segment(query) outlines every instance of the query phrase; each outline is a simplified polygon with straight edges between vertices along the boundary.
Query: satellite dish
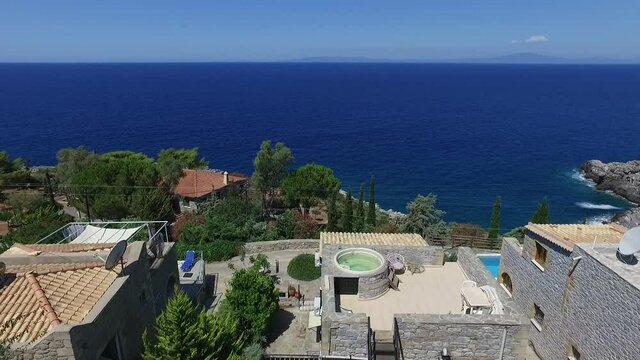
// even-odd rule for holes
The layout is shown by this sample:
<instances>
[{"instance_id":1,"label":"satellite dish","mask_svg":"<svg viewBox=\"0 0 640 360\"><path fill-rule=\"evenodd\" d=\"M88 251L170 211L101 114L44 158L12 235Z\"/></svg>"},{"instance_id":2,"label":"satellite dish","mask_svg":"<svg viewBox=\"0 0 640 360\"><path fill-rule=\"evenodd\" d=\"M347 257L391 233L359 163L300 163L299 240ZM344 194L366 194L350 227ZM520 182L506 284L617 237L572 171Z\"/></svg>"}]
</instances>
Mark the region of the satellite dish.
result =
<instances>
[{"instance_id":1,"label":"satellite dish","mask_svg":"<svg viewBox=\"0 0 640 360\"><path fill-rule=\"evenodd\" d=\"M108 255L105 261L105 269L112 270L117 265L119 261L121 262L124 254L128 245L126 240L122 240L115 244L115 245L111 250Z\"/></svg>"},{"instance_id":2,"label":"satellite dish","mask_svg":"<svg viewBox=\"0 0 640 360\"><path fill-rule=\"evenodd\" d=\"M640 250L640 227L634 227L626 232L623 236L618 248L617 254L617 258L621 261L627 264L635 265L638 261L634 254Z\"/></svg>"}]
</instances>

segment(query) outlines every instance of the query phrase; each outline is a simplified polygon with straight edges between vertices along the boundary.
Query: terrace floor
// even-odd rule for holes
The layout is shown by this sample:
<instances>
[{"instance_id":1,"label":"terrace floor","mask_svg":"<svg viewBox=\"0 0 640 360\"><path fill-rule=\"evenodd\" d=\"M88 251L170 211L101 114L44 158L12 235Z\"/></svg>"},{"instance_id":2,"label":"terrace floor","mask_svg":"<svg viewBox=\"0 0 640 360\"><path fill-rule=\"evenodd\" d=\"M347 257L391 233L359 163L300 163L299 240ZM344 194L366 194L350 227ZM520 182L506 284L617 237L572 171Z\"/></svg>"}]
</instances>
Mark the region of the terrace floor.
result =
<instances>
[{"instance_id":1,"label":"terrace floor","mask_svg":"<svg viewBox=\"0 0 640 360\"><path fill-rule=\"evenodd\" d=\"M400 280L399 291L390 290L381 297L373 300L359 300L357 295L340 295L340 306L356 313L366 313L370 318L372 330L387 331L392 330L392 326L394 314L461 314L461 298L460 291L463 281L467 279L457 262L446 262L444 266L426 267L424 272L412 275L408 272L398 276Z\"/></svg>"}]
</instances>

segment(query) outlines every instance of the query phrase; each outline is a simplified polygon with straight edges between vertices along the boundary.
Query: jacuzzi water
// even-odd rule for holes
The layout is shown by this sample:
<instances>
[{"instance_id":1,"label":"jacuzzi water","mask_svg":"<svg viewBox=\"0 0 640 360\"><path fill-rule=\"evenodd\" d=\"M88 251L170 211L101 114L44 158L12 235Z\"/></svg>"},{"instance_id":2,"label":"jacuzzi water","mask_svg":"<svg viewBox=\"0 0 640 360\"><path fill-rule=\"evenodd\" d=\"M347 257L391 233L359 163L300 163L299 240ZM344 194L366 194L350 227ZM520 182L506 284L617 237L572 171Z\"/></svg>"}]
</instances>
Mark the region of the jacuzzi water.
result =
<instances>
[{"instance_id":1,"label":"jacuzzi water","mask_svg":"<svg viewBox=\"0 0 640 360\"><path fill-rule=\"evenodd\" d=\"M347 253L338 257L337 261L339 265L344 266L349 270L357 272L362 272L375 270L381 266L380 260L375 256L368 254L355 251L352 253Z\"/></svg>"}]
</instances>

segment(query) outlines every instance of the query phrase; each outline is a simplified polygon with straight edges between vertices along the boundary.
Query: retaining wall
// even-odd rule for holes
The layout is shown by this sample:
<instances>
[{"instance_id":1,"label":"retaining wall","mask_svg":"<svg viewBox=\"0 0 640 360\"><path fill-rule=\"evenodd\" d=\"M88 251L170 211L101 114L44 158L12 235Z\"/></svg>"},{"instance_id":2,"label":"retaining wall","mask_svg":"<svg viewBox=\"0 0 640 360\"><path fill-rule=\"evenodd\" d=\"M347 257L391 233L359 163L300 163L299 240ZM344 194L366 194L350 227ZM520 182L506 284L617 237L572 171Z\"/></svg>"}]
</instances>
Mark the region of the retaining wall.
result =
<instances>
[{"instance_id":1,"label":"retaining wall","mask_svg":"<svg viewBox=\"0 0 640 360\"><path fill-rule=\"evenodd\" d=\"M526 326L516 319L510 316L500 315L444 315L419 314L395 314L395 321L396 330L399 335L403 360L439 359L443 348L447 349L452 359L460 360L469 359L524 360L526 355L527 339Z\"/></svg>"},{"instance_id":2,"label":"retaining wall","mask_svg":"<svg viewBox=\"0 0 640 360\"><path fill-rule=\"evenodd\" d=\"M288 250L309 249L315 251L319 249L319 239L291 239L289 240L282 240L258 242L250 242L244 244L244 249L246 254L253 254L277 251Z\"/></svg>"}]
</instances>

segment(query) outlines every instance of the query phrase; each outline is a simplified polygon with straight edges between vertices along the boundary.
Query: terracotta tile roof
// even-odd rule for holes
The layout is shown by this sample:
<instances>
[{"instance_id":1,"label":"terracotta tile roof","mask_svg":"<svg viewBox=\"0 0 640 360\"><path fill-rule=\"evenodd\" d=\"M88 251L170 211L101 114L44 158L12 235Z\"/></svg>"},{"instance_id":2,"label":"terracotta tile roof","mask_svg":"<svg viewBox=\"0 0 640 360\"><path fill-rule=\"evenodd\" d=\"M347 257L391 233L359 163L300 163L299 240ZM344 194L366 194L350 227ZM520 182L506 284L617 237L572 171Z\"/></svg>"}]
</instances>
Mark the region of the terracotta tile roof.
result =
<instances>
[{"instance_id":1,"label":"terracotta tile roof","mask_svg":"<svg viewBox=\"0 0 640 360\"><path fill-rule=\"evenodd\" d=\"M7 329L0 329L0 340L10 339L20 342L31 342L37 340L58 324L72 325L80 324L117 277L121 269L118 265L114 271L105 270L102 263L77 263L75 264L50 264L48 269L43 265L31 266L29 272L18 272L16 266L7 266L7 271L4 279L0 281L0 323L5 324L11 320L14 322Z\"/></svg>"},{"instance_id":2,"label":"terracotta tile roof","mask_svg":"<svg viewBox=\"0 0 640 360\"><path fill-rule=\"evenodd\" d=\"M587 225L577 224L534 224L530 223L525 227L533 233L538 235L567 250L571 251L576 243L603 243L618 244L627 230L625 227L615 224L591 224Z\"/></svg>"},{"instance_id":3,"label":"terracotta tile roof","mask_svg":"<svg viewBox=\"0 0 640 360\"><path fill-rule=\"evenodd\" d=\"M419 234L404 234L382 233L356 233L334 232L322 232L320 235L321 244L369 245L396 246L427 246L426 242Z\"/></svg>"},{"instance_id":4,"label":"terracotta tile roof","mask_svg":"<svg viewBox=\"0 0 640 360\"><path fill-rule=\"evenodd\" d=\"M59 244L26 244L16 243L4 253L9 254L32 255L38 255L44 252L68 253L77 252L102 251L111 249L115 244L111 243L97 244L73 244L69 243Z\"/></svg>"},{"instance_id":5,"label":"terracotta tile roof","mask_svg":"<svg viewBox=\"0 0 640 360\"><path fill-rule=\"evenodd\" d=\"M198 198L209 194L215 191L222 189L228 185L224 185L224 173L204 170L196 170L184 169L184 174L179 180L174 190L174 193L181 196L189 198ZM247 181L249 178L240 174L229 174L229 183L239 183Z\"/></svg>"}]
</instances>

